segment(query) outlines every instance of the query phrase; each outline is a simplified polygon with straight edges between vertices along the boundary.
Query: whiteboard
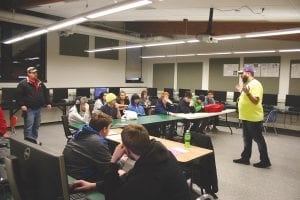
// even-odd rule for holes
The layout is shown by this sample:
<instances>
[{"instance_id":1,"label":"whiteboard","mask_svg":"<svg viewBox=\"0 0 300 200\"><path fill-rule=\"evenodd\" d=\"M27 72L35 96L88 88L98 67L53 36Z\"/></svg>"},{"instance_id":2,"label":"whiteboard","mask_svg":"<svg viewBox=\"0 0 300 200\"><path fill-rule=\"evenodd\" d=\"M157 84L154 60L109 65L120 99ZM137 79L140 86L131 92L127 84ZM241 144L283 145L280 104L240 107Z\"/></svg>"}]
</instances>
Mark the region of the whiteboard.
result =
<instances>
[{"instance_id":1,"label":"whiteboard","mask_svg":"<svg viewBox=\"0 0 300 200\"><path fill-rule=\"evenodd\" d=\"M226 77L231 76L237 76L238 74L239 64L224 64L223 71L223 76L228 76Z\"/></svg>"},{"instance_id":2,"label":"whiteboard","mask_svg":"<svg viewBox=\"0 0 300 200\"><path fill-rule=\"evenodd\" d=\"M296 63L298 64L292 64L291 67L291 78L300 78L300 63Z\"/></svg>"},{"instance_id":3,"label":"whiteboard","mask_svg":"<svg viewBox=\"0 0 300 200\"><path fill-rule=\"evenodd\" d=\"M254 76L256 77L260 77L261 76L261 72L260 65L257 63L253 63L249 64L244 64L244 68L245 66L249 66L253 68L254 70Z\"/></svg>"},{"instance_id":4,"label":"whiteboard","mask_svg":"<svg viewBox=\"0 0 300 200\"><path fill-rule=\"evenodd\" d=\"M260 65L261 75L261 77L279 77L279 73L280 65L279 63L263 63L258 65Z\"/></svg>"}]
</instances>

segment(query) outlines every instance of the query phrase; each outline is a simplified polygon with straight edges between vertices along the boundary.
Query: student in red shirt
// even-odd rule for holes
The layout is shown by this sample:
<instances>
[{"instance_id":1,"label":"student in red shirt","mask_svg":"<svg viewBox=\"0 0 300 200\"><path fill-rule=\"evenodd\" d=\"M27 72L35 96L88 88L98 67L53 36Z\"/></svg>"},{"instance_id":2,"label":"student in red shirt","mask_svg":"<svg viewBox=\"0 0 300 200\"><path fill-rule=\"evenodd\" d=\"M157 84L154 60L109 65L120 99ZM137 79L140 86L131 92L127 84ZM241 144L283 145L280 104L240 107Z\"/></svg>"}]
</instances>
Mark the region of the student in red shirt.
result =
<instances>
[{"instance_id":1,"label":"student in red shirt","mask_svg":"<svg viewBox=\"0 0 300 200\"><path fill-rule=\"evenodd\" d=\"M9 138L9 136L7 132L7 127L6 122L2 108L0 106L0 137L7 138Z\"/></svg>"}]
</instances>

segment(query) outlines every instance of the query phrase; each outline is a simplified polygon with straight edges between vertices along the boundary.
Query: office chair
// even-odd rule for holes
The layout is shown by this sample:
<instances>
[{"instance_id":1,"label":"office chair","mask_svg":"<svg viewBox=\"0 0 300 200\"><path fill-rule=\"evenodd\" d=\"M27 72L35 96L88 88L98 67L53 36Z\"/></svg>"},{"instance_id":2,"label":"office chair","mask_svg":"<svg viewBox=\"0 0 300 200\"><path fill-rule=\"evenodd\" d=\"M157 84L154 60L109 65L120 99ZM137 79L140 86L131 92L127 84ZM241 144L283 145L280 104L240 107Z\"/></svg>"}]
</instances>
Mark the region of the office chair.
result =
<instances>
[{"instance_id":1,"label":"office chair","mask_svg":"<svg viewBox=\"0 0 300 200\"><path fill-rule=\"evenodd\" d=\"M277 131L275 125L275 124L277 120L277 111L278 110L274 109L270 111L267 115L263 123L263 126L265 134L266 134L266 127L268 127L268 125L271 125L273 128L276 135L277 135Z\"/></svg>"},{"instance_id":2,"label":"office chair","mask_svg":"<svg viewBox=\"0 0 300 200\"><path fill-rule=\"evenodd\" d=\"M74 132L71 131L69 127L69 125L68 116L66 115L62 115L61 117L64 130L65 134L65 138L66 137L68 141L73 137Z\"/></svg>"}]
</instances>

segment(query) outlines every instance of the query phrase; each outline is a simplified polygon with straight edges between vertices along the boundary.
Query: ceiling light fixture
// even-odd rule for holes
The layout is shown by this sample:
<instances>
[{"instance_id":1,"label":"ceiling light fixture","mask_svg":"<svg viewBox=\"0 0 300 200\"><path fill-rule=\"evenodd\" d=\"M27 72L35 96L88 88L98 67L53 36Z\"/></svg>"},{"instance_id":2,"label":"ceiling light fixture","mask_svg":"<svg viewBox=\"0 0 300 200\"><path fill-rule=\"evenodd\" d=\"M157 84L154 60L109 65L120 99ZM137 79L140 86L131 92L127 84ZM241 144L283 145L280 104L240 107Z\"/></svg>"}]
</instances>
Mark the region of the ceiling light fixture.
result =
<instances>
[{"instance_id":1,"label":"ceiling light fixture","mask_svg":"<svg viewBox=\"0 0 300 200\"><path fill-rule=\"evenodd\" d=\"M142 56L140 57L144 59L155 58L164 58L167 56L161 55L158 55L154 56Z\"/></svg>"},{"instance_id":2,"label":"ceiling light fixture","mask_svg":"<svg viewBox=\"0 0 300 200\"><path fill-rule=\"evenodd\" d=\"M243 37L239 35L227 35L229 36L223 35L225 36L220 36L212 37L218 40L228 40L239 39Z\"/></svg>"},{"instance_id":3,"label":"ceiling light fixture","mask_svg":"<svg viewBox=\"0 0 300 200\"><path fill-rule=\"evenodd\" d=\"M278 52L283 52L281 53L288 52L300 52L300 49L280 49L282 50L278 50Z\"/></svg>"},{"instance_id":4,"label":"ceiling light fixture","mask_svg":"<svg viewBox=\"0 0 300 200\"><path fill-rule=\"evenodd\" d=\"M145 47L149 47L160 46L171 45L182 44L186 42L184 41L168 41L166 42L160 42L154 43L144 44Z\"/></svg>"},{"instance_id":5,"label":"ceiling light fixture","mask_svg":"<svg viewBox=\"0 0 300 200\"><path fill-rule=\"evenodd\" d=\"M122 46L110 48L113 50L117 50L128 49L138 48L142 48L144 46L142 45L131 45L127 46Z\"/></svg>"},{"instance_id":6,"label":"ceiling light fixture","mask_svg":"<svg viewBox=\"0 0 300 200\"><path fill-rule=\"evenodd\" d=\"M260 32L254 33L250 33L245 35L245 38L264 37L273 36L284 35L295 34L299 34L300 32L300 28L293 28L291 29L287 29L271 31Z\"/></svg>"},{"instance_id":7,"label":"ceiling light fixture","mask_svg":"<svg viewBox=\"0 0 300 200\"><path fill-rule=\"evenodd\" d=\"M176 54L172 55L166 55L166 57L186 57L195 56L195 54Z\"/></svg>"},{"instance_id":8,"label":"ceiling light fixture","mask_svg":"<svg viewBox=\"0 0 300 200\"><path fill-rule=\"evenodd\" d=\"M98 9L85 13L75 16L71 18L56 22L56 23L25 33L22 34L15 37L10 38L2 42L5 44L9 44L13 43L32 37L36 36L41 35L49 31L53 31L64 28L69 26L78 24L89 20L95 18L102 16L111 14L134 8L135 8L149 4L153 3L152 2L151 0L129 0L121 3L115 4Z\"/></svg>"},{"instance_id":9,"label":"ceiling light fixture","mask_svg":"<svg viewBox=\"0 0 300 200\"><path fill-rule=\"evenodd\" d=\"M108 7L102 9L102 10L94 12L92 12L88 15L85 16L89 19L92 19L107 15L126 10L142 6L147 5L152 3L152 1L148 0L139 0L137 1L126 1L122 3L114 5L114 6L108 8Z\"/></svg>"},{"instance_id":10,"label":"ceiling light fixture","mask_svg":"<svg viewBox=\"0 0 300 200\"><path fill-rule=\"evenodd\" d=\"M237 51L232 53L235 54L253 54L260 53L258 54L263 53L274 53L277 51L275 50L258 50L256 51Z\"/></svg>"}]
</instances>

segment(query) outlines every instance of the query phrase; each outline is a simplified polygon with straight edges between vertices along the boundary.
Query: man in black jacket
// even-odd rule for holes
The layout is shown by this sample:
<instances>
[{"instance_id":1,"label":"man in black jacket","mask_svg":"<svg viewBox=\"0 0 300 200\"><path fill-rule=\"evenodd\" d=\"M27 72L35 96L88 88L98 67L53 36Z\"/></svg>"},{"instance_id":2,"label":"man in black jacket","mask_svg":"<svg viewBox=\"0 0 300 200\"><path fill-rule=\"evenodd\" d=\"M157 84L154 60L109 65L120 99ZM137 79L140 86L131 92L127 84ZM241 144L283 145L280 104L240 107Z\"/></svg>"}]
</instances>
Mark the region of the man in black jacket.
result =
<instances>
[{"instance_id":1,"label":"man in black jacket","mask_svg":"<svg viewBox=\"0 0 300 200\"><path fill-rule=\"evenodd\" d=\"M186 91L184 97L181 98L180 102L179 100L178 112L181 113L195 113L194 101L192 99L192 94L190 91ZM206 123L203 122L205 122L203 119L202 123L201 123L201 119L195 119L197 120L192 120L192 126L190 129L190 120L185 120L184 123L184 133L188 130L204 133L203 132ZM201 125L200 127L200 123Z\"/></svg>"},{"instance_id":2,"label":"man in black jacket","mask_svg":"<svg viewBox=\"0 0 300 200\"><path fill-rule=\"evenodd\" d=\"M63 152L64 156L67 174L77 179L81 179L89 181L102 181L103 179L104 173L107 169L111 159L111 154L108 145L108 141L104 138L108 135L112 121L112 118L104 113L97 111L92 115L89 125L84 125L83 128L75 133L74 136L66 145Z\"/></svg>"},{"instance_id":3,"label":"man in black jacket","mask_svg":"<svg viewBox=\"0 0 300 200\"><path fill-rule=\"evenodd\" d=\"M190 200L190 198L188 186L184 176L175 158L161 143L154 140L150 140L147 130L141 125L129 125L121 132L122 144L117 146L111 160L111 163L109 168L105 175L103 183L91 183L83 181L76 181L74 184L78 187L74 190L87 190L97 188L105 194L105 200L112 200L164 200L168 199L177 200ZM124 154L136 161L135 165L128 173L121 176L118 175L118 166L116 163Z\"/></svg>"},{"instance_id":4,"label":"man in black jacket","mask_svg":"<svg viewBox=\"0 0 300 200\"><path fill-rule=\"evenodd\" d=\"M23 80L19 83L17 87L18 101L18 105L20 106L23 113L24 121L24 139L31 139L36 140L38 136L38 130L40 125L41 117L41 108L46 105L48 110L50 110L51 106L46 86L38 78L37 69L34 67L28 67L27 70L27 78Z\"/></svg>"}]
</instances>

